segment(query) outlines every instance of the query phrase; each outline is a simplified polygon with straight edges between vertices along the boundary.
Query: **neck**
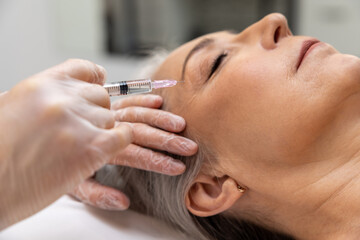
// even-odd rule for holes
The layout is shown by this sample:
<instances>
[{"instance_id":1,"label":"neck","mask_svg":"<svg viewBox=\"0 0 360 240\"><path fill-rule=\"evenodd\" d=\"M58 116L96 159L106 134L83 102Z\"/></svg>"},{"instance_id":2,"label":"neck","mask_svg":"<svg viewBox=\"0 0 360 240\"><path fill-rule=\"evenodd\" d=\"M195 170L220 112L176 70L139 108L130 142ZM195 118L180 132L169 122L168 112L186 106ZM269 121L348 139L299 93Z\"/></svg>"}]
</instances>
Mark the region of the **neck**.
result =
<instances>
[{"instance_id":1,"label":"neck","mask_svg":"<svg viewBox=\"0 0 360 240\"><path fill-rule=\"evenodd\" d=\"M336 168L331 171L324 176L307 186L300 191L294 194L301 201L297 201L286 211L289 213L288 218L281 221L286 223L286 229L299 239L309 239L330 240L345 239L349 240L356 239L360 239L360 152L357 150L355 155Z\"/></svg>"},{"instance_id":2,"label":"neck","mask_svg":"<svg viewBox=\"0 0 360 240\"><path fill-rule=\"evenodd\" d=\"M292 191L284 192L291 196L286 198L284 196L278 201L279 207L282 211L284 219L279 219L284 227L282 230L290 233L298 239L324 239L328 240L347 239L360 239L360 123L358 115L354 118L355 113L352 107L349 111L344 111L337 123L331 126L332 131L327 135L323 135L323 138L310 148L309 154L302 156L305 159L310 159L313 161L302 166L296 166L292 172L290 172L291 177L286 178L286 183L293 184Z\"/></svg>"},{"instance_id":3,"label":"neck","mask_svg":"<svg viewBox=\"0 0 360 240\"><path fill-rule=\"evenodd\" d=\"M282 232L287 233L299 239L337 240L338 239L360 239L360 136L360 131L353 131L353 137L339 140L342 144L337 144L338 148L334 146L328 147L329 153L321 155L325 159L314 158L316 161L305 166L298 166L279 175L285 175L275 180L280 183L274 186L272 190L275 193L268 192L264 194L256 193L250 198L262 200L258 202L262 209L271 209L265 213L265 216L271 216L265 225L269 227L274 227ZM345 144L350 142L344 140L351 140L350 144Z\"/></svg>"},{"instance_id":4,"label":"neck","mask_svg":"<svg viewBox=\"0 0 360 240\"><path fill-rule=\"evenodd\" d=\"M288 227L298 239L309 239L330 240L345 239L349 240L354 239L360 239L360 181L359 177L357 177L349 182L340 189L330 196L326 200L315 206L311 212L305 212L302 217L295 220L291 219Z\"/></svg>"},{"instance_id":5,"label":"neck","mask_svg":"<svg viewBox=\"0 0 360 240\"><path fill-rule=\"evenodd\" d=\"M299 239L324 239L328 240L347 239L360 239L360 111L354 111L355 103L346 105L341 113L322 130L321 134L299 151L295 152L291 149L283 155L271 152L271 161L262 160L257 161L256 168L251 165L246 165L246 161L242 161L242 169L248 170L252 174L244 174L239 181L244 183L248 190L233 209L240 211L235 213L243 218L245 211L247 220L263 225L291 235Z\"/></svg>"}]
</instances>

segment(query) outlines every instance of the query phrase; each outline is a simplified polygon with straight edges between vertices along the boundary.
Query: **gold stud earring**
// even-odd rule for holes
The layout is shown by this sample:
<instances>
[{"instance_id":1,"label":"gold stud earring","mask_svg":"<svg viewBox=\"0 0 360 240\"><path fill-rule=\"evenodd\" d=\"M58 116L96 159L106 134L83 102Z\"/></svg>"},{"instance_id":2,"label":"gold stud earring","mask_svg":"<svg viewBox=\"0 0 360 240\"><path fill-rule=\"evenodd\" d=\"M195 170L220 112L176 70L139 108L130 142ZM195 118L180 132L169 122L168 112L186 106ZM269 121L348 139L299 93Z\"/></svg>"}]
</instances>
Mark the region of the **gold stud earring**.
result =
<instances>
[{"instance_id":1,"label":"gold stud earring","mask_svg":"<svg viewBox=\"0 0 360 240\"><path fill-rule=\"evenodd\" d=\"M238 184L237 188L239 192L243 193L247 190L246 189L239 185Z\"/></svg>"}]
</instances>

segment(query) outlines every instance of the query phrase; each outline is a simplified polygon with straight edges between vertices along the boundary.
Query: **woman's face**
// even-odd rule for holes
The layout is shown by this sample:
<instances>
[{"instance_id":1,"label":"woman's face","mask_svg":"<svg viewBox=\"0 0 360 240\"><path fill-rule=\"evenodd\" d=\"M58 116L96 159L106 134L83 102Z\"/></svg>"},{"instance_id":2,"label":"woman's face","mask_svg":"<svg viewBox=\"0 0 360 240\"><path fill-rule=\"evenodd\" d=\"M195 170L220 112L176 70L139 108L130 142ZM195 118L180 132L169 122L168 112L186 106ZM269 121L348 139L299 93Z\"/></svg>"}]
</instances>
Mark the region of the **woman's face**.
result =
<instances>
[{"instance_id":1,"label":"woman's face","mask_svg":"<svg viewBox=\"0 0 360 240\"><path fill-rule=\"evenodd\" d=\"M309 186L309 184L320 179L347 160L344 155L352 155L350 143L356 136L353 131L360 116L360 64L359 58L338 53L333 47L310 37L300 36L293 36L288 27L286 19L281 14L271 14L239 33L219 32L200 37L176 49L167 59L154 76L157 79L175 79L183 82L172 88L166 89L163 93L167 107L186 119L189 132L197 136L217 154L217 166L227 174L254 191L261 192L265 196L293 202L296 197L293 193Z\"/></svg>"}]
</instances>

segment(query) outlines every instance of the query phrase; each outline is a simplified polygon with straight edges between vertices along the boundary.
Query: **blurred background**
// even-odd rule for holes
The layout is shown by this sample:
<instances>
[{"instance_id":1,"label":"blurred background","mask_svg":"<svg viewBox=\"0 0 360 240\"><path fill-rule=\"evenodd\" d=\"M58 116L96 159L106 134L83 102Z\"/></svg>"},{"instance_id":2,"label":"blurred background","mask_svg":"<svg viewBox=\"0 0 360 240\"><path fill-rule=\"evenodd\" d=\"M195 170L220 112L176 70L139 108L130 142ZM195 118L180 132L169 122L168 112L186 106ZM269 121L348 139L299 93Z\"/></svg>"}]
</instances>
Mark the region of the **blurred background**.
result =
<instances>
[{"instance_id":1,"label":"blurred background","mask_svg":"<svg viewBox=\"0 0 360 240\"><path fill-rule=\"evenodd\" d=\"M328 42L342 52L354 54L360 56L360 1L356 0L214 0L30 0L0 0L0 67L1 71L0 86L0 91L8 90L21 80L31 75L70 58L85 58L104 66L108 70L108 82L133 78L144 67L146 58L151 51L158 48L164 48L170 50L196 37L207 33L226 29L240 31L269 13L274 12L281 12L288 18L289 24L294 34L314 36L323 41Z\"/></svg>"}]
</instances>

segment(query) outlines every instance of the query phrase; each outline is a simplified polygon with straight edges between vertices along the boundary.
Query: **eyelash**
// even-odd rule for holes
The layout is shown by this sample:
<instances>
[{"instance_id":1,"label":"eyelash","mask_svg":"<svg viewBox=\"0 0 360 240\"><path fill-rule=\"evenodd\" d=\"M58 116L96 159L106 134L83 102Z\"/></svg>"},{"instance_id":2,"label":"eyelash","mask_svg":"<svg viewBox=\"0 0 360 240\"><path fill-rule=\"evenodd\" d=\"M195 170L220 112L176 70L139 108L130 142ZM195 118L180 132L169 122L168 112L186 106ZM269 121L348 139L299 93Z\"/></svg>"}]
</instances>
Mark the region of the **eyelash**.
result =
<instances>
[{"instance_id":1,"label":"eyelash","mask_svg":"<svg viewBox=\"0 0 360 240\"><path fill-rule=\"evenodd\" d=\"M213 62L211 66L211 71L208 78L209 80L210 78L217 69L221 64L223 60L228 54L227 53L223 53L219 55Z\"/></svg>"}]
</instances>

